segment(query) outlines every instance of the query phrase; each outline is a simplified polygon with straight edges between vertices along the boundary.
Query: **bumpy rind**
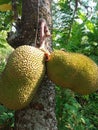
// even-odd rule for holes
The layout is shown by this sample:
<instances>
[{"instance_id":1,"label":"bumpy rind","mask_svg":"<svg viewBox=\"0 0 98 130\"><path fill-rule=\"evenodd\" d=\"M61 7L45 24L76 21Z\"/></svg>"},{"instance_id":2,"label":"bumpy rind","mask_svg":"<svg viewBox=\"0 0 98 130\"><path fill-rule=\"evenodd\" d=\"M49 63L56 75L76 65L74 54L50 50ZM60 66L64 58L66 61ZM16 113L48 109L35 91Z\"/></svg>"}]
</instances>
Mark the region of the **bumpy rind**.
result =
<instances>
[{"instance_id":1,"label":"bumpy rind","mask_svg":"<svg viewBox=\"0 0 98 130\"><path fill-rule=\"evenodd\" d=\"M50 55L50 59L47 63L47 73L50 79L56 84L65 88L68 88L80 94L84 95L89 94L97 90L98 90L98 67L95 63L95 62L91 60L91 59L86 56L82 54L74 53L65 52L60 50L57 50L51 53L53 54Z\"/></svg>"},{"instance_id":2,"label":"bumpy rind","mask_svg":"<svg viewBox=\"0 0 98 130\"><path fill-rule=\"evenodd\" d=\"M32 99L33 96L36 91L36 90L40 83L45 73L45 59L44 52L40 50L37 48L25 45L19 47L9 56L8 61L4 70L0 78L0 102L10 109L11 109L15 110L24 108L25 106L29 104Z\"/></svg>"}]
</instances>

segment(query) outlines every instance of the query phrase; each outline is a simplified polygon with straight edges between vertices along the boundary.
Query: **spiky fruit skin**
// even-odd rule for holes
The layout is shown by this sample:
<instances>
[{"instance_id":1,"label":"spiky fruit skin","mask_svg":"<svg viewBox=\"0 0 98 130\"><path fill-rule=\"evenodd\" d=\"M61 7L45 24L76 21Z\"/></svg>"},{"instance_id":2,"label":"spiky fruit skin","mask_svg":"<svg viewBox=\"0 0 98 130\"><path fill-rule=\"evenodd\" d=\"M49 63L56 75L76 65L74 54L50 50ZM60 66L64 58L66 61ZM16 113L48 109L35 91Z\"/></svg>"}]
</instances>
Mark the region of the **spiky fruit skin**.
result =
<instances>
[{"instance_id":1,"label":"spiky fruit skin","mask_svg":"<svg viewBox=\"0 0 98 130\"><path fill-rule=\"evenodd\" d=\"M44 60L45 62L44 52L34 47L28 46L26 45L18 47L18 48L9 56L8 61L4 70L0 78L0 102L10 109L11 109L15 110L24 108L25 106L29 104L29 103L32 99L33 96L36 91L36 90L40 83L45 73L45 65Z\"/></svg>"},{"instance_id":2,"label":"spiky fruit skin","mask_svg":"<svg viewBox=\"0 0 98 130\"><path fill-rule=\"evenodd\" d=\"M88 57L81 54L76 53L72 53L66 52L59 50L55 50L57 51L52 52L50 56L50 60L47 63L47 73L50 79L56 84L65 88L68 88L80 94L84 95L89 94L97 90L98 88L98 68L96 64L89 58Z\"/></svg>"}]
</instances>

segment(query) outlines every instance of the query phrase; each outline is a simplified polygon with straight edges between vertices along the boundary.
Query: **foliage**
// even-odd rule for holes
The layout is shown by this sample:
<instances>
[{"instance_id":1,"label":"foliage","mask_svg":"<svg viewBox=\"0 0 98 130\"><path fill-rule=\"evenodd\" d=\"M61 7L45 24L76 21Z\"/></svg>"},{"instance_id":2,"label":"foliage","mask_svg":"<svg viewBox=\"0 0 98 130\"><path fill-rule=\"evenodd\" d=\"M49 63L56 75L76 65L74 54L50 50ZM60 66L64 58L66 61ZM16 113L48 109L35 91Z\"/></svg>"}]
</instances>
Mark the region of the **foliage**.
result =
<instances>
[{"instance_id":1,"label":"foliage","mask_svg":"<svg viewBox=\"0 0 98 130\"><path fill-rule=\"evenodd\" d=\"M14 111L12 111L8 109L1 105L0 106L0 126L4 125L7 126L7 125L12 127L13 126L14 126L13 122L14 124Z\"/></svg>"},{"instance_id":2,"label":"foliage","mask_svg":"<svg viewBox=\"0 0 98 130\"><path fill-rule=\"evenodd\" d=\"M59 87L56 87L56 111L58 122L58 129L61 130L80 130L78 129L83 130L97 130L98 126L98 100L97 102L98 98L98 94L96 93L90 95L84 96L74 94L72 91L63 89Z\"/></svg>"},{"instance_id":3,"label":"foliage","mask_svg":"<svg viewBox=\"0 0 98 130\"><path fill-rule=\"evenodd\" d=\"M94 56L98 56L98 36L97 38L98 32L98 24L97 15L92 15L96 13L94 13L95 8L93 6L92 14L89 13L88 10L85 9L87 3L79 3L77 4L81 4L78 8L77 6L77 10L76 9L76 5L75 5L74 1L68 2L70 1L64 0L59 0L59 2L55 4L57 5L56 11L53 11L54 28L53 35L53 44L54 48L58 49L63 48L68 51L77 52L83 53L89 56L93 55ZM55 20L57 16L61 16L56 19L58 20ZM88 8L91 8L88 3Z\"/></svg>"},{"instance_id":4,"label":"foliage","mask_svg":"<svg viewBox=\"0 0 98 130\"><path fill-rule=\"evenodd\" d=\"M6 60L8 56L12 51L13 49L8 45L6 41L7 33L7 32L3 30L1 31L0 32L0 75L1 73L5 67L6 63ZM2 128L6 126L6 127L11 126L12 128L14 121L14 112L10 110L9 110L3 106L1 104L0 107L0 128Z\"/></svg>"}]
</instances>

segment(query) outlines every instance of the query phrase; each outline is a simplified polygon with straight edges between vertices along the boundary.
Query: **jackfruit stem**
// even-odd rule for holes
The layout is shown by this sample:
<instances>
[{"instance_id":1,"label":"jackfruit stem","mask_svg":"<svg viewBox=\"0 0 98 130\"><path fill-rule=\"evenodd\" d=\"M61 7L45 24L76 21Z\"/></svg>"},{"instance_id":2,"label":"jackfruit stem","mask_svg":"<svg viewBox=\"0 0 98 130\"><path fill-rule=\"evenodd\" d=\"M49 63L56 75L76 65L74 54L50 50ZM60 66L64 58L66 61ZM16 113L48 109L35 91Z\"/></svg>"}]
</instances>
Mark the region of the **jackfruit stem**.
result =
<instances>
[{"instance_id":1,"label":"jackfruit stem","mask_svg":"<svg viewBox=\"0 0 98 130\"><path fill-rule=\"evenodd\" d=\"M50 59L49 58L50 53L47 48L48 43L47 42L47 38L51 36L50 32L45 19L41 19L39 20L40 26L40 45L39 49L43 51L44 52L45 52L46 61Z\"/></svg>"},{"instance_id":2,"label":"jackfruit stem","mask_svg":"<svg viewBox=\"0 0 98 130\"><path fill-rule=\"evenodd\" d=\"M42 45L38 48L43 51L45 53L45 57L46 59L44 60L49 61L50 57L50 52L49 52L47 48L46 50L45 44L47 43L43 43L46 41L43 41Z\"/></svg>"}]
</instances>

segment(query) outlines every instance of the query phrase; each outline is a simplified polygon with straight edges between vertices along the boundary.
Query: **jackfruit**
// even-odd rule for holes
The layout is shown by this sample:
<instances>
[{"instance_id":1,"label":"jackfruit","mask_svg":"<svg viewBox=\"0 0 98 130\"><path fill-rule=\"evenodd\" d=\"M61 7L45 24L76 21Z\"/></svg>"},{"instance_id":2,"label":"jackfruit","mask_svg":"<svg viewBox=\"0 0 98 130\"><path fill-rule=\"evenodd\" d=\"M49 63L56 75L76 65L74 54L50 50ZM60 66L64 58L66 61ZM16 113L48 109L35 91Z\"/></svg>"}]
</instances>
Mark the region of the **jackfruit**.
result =
<instances>
[{"instance_id":1,"label":"jackfruit","mask_svg":"<svg viewBox=\"0 0 98 130\"><path fill-rule=\"evenodd\" d=\"M68 88L72 90L77 93L84 95L89 94L97 90L98 88L98 65L97 67L96 63L86 56L82 54L68 52L60 51L62 50L57 50L51 53L49 61L47 63L47 72L48 76L55 84L65 88Z\"/></svg>"},{"instance_id":2,"label":"jackfruit","mask_svg":"<svg viewBox=\"0 0 98 130\"><path fill-rule=\"evenodd\" d=\"M15 110L21 109L25 107L25 106L29 104L33 97L35 92L41 81L45 73L45 64L44 60L45 56L44 57L44 52L37 48L25 45L19 47L15 50L12 53L9 57L5 68L1 75L0 80L0 103L1 103L7 107L7 108Z\"/></svg>"}]
</instances>

